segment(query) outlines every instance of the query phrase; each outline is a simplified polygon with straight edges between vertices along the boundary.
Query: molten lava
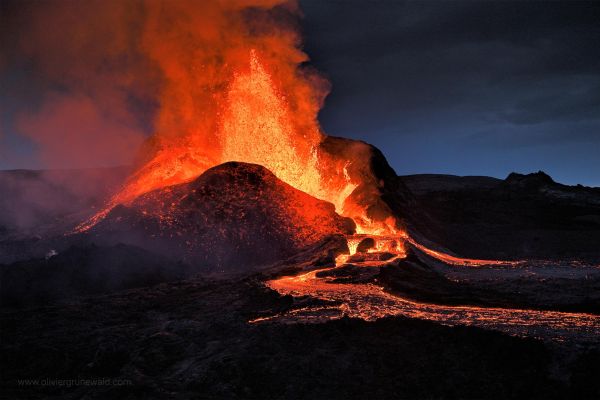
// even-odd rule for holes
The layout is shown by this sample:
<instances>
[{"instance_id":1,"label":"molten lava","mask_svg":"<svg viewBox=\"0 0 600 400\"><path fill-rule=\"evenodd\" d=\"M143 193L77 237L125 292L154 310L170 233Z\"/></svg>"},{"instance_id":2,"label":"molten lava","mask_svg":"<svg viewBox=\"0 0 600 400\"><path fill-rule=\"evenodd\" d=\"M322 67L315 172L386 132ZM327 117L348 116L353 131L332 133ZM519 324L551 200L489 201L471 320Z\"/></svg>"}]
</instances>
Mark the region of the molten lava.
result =
<instances>
[{"instance_id":1,"label":"molten lava","mask_svg":"<svg viewBox=\"0 0 600 400\"><path fill-rule=\"evenodd\" d=\"M167 187L190 182L212 167L231 161L257 164L266 168L284 182L316 198L334 204L337 213L354 220L357 233L377 237L375 251L392 253L399 257L404 254L403 243L408 237L383 197L396 192L388 187L396 177L388 165L390 180L375 171L385 169L373 162L375 149L363 143L333 140L322 133L316 117L328 86L317 75L298 68L308 58L298 47L299 40L296 30L280 23L268 13L281 4L292 16L295 9L285 2L254 0L251 5L247 2L200 3L190 2L148 3L143 40L144 49L158 65L165 79L160 92L160 107L155 120L156 132L146 143L134 171L122 187L99 212L75 228L76 233L86 231L102 220L118 205L132 205L141 196ZM466 260L423 248L430 255L446 262L462 265L484 265L487 260ZM319 212L291 207L287 215L291 222L300 214L300 220L313 219ZM157 220L168 221L170 217L159 207L142 211L156 214ZM259 13L248 19L249 8ZM350 240L351 251L355 244Z\"/></svg>"},{"instance_id":2,"label":"molten lava","mask_svg":"<svg viewBox=\"0 0 600 400\"><path fill-rule=\"evenodd\" d=\"M351 198L352 192L362 183L352 181L348 172L351 160L322 161L318 146L324 138L315 119L299 124L297 116L292 115L286 95L281 93L268 67L261 62L259 54L256 50L248 50L249 57L245 67L233 72L226 93L225 99L217 116L216 133L219 139L213 148L207 148L201 131L159 145L147 160L131 176L120 191L110 200L107 207L76 228L78 232L85 231L100 221L118 204L130 204L140 196L159 189L191 181L210 168L229 161L235 161L263 165L284 182L314 197L334 204L336 212L355 221L357 236L347 239L351 257L355 253L359 241L368 235L375 239L375 246L371 251L394 253L396 257L405 257L404 242L408 241L431 256L451 265L476 266L491 264L513 264L517 262L489 260L477 260L460 258L426 248L415 241L397 227L395 218L390 215L380 220L374 220L368 214L368 205L360 204ZM312 218L313 210L290 209L289 219L294 220L294 214ZM148 213L164 213L164 210L143 210ZM168 220L167 215L157 215L162 220ZM164 140L160 134L155 140ZM299 231L298 236L308 236Z\"/></svg>"},{"instance_id":3,"label":"molten lava","mask_svg":"<svg viewBox=\"0 0 600 400\"><path fill-rule=\"evenodd\" d=\"M359 183L351 181L347 168L350 161L345 161L341 171L327 171L321 166L318 146L324 137L313 115L308 121L298 122L298 116L292 115L286 95L281 93L267 66L261 61L259 53L251 49L246 67L233 72L223 103L219 108L216 130L218 141L213 148L207 148L201 138L206 132L196 132L165 144L159 144L157 150L131 176L120 191L110 201L106 208L78 227L77 232L86 230L105 217L110 210L119 204L127 204L141 195L160 188L190 181L211 167L229 161L238 161L258 164L264 166L285 182L319 199L333 203L340 214L355 219L358 233L385 234L397 233L392 216L382 223L373 222L367 215L366 211L354 204L346 206L346 200ZM162 140L160 135L156 140Z\"/></svg>"},{"instance_id":4,"label":"molten lava","mask_svg":"<svg viewBox=\"0 0 600 400\"><path fill-rule=\"evenodd\" d=\"M419 302L388 293L378 284L337 283L331 277L320 278L317 274L326 270L318 270L309 272L296 276L278 278L267 282L267 286L283 295L291 295L295 297L309 296L320 300L327 305L309 306L292 309L284 313L250 320L250 323L281 321L285 323L318 323L343 317L358 318L370 321L389 316L400 316L434 321L449 326L475 326L487 329L498 330L515 336L533 337L560 342L567 340L574 340L586 343L597 343L597 338L600 333L600 317L594 314L507 308L468 306L453 306ZM377 268L377 262L360 268ZM384 264L390 261L378 263Z\"/></svg>"},{"instance_id":5,"label":"molten lava","mask_svg":"<svg viewBox=\"0 0 600 400\"><path fill-rule=\"evenodd\" d=\"M319 198L328 197L321 184L321 177L317 167L317 157L316 150L322 136L317 129L303 137L298 134L290 118L285 96L278 92L271 77L259 60L255 50L250 52L250 67L247 72L235 74L227 95L227 102L221 122L221 136L222 146L221 161L239 161L260 164L273 172L277 177L296 188Z\"/></svg>"}]
</instances>

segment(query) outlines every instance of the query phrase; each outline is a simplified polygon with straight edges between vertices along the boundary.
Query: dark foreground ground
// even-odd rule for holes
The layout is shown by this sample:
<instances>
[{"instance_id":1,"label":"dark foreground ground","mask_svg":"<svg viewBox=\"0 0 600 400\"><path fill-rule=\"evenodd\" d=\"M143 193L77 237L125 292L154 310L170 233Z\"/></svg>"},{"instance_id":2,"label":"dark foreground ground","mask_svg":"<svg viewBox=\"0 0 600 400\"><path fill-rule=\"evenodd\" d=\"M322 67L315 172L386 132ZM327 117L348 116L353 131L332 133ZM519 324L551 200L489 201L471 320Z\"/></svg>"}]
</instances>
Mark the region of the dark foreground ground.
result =
<instances>
[{"instance_id":1,"label":"dark foreground ground","mask_svg":"<svg viewBox=\"0 0 600 400\"><path fill-rule=\"evenodd\" d=\"M294 301L265 288L257 279L218 281L189 280L71 302L64 305L1 312L1 397L9 399L34 398L96 399L103 398L241 398L341 399L438 398L597 398L600 394L600 352L596 349L544 343L531 339L520 339L474 328L451 328L417 320L390 318L373 322L345 319L319 324L249 324L249 319L287 310ZM66 381L61 385L55 380L104 379L101 385L75 385Z\"/></svg>"},{"instance_id":2,"label":"dark foreground ground","mask_svg":"<svg viewBox=\"0 0 600 400\"><path fill-rule=\"evenodd\" d=\"M57 221L80 220L80 204L99 205L105 191L69 194L53 179L41 179L38 175L12 172L2 178L11 196L0 197L0 289L0 397L8 399L53 398L117 399L209 398L222 399L320 399L461 398L600 399L600 343L581 345L518 338L471 327L450 328L430 322L394 317L371 322L344 319L318 324L248 323L253 320L317 302L308 298L283 297L265 287L252 269L242 278L215 279L180 261L158 256L150 250L122 244L72 243L56 255L16 257L43 240L43 225L54 227ZM514 174L505 179L424 175L398 178L408 188L398 209L407 210L406 223L423 237L464 257L546 260L521 269L502 268L447 268L410 257L401 263L402 268L383 267L376 277L388 290L419 301L444 304L516 307L598 313L600 279L595 266L600 262L600 188L566 187L540 173L526 176ZM335 240L310 249L311 260L295 260L293 268L284 265L263 274L294 273L300 267L331 265ZM49 184L56 201L37 204L30 191L47 193ZM119 180L112 172L106 180L107 188ZM339 279L357 279L349 267L350 278L340 275Z\"/></svg>"}]
</instances>

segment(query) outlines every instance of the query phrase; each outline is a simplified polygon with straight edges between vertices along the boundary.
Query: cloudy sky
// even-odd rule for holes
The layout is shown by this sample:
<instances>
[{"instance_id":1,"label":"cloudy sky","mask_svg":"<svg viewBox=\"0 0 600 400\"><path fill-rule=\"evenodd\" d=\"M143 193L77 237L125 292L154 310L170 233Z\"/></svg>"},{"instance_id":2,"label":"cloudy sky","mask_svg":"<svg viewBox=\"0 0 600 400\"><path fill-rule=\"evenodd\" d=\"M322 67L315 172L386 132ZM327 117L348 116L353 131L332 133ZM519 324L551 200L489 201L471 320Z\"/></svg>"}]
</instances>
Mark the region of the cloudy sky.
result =
<instances>
[{"instance_id":1,"label":"cloudy sky","mask_svg":"<svg viewBox=\"0 0 600 400\"><path fill-rule=\"evenodd\" d=\"M525 172L544 170L561 182L600 186L600 6L600 2L568 2L546 1L523 2L461 1L368 1L340 0L336 1L304 0L306 48L314 64L332 80L332 91L319 118L327 133L366 140L382 149L397 173L445 173L463 175L489 175L503 178L512 171Z\"/></svg>"},{"instance_id":2,"label":"cloudy sky","mask_svg":"<svg viewBox=\"0 0 600 400\"><path fill-rule=\"evenodd\" d=\"M311 63L332 82L332 90L319 117L326 133L364 140L380 147L398 174L425 173L444 173L462 175L487 175L503 178L512 171L529 172L544 170L560 182L600 186L600 27L600 2L549 1L515 2L469 1L436 1L300 0L304 15L305 50L311 58ZM78 115L98 122L90 135L116 130L124 148L134 148L138 142L137 131L151 132L151 128L143 117L154 106L138 102L143 94L122 99L138 108L142 117L132 122L118 115L111 120L102 119L102 114L83 99L57 98L39 112L43 118L20 121L19 116L26 107L37 107L60 89L48 86L27 62L8 63L3 56L0 61L0 169L46 167L31 138L58 114L70 112L76 104ZM2 51L8 53L20 39L18 27L28 22L30 15L19 11L23 2L7 2L0 6ZM112 98L112 94L103 90L95 93ZM57 116L55 129L61 129ZM53 32L40 31L41 37ZM74 67L72 74L81 73ZM45 145L61 146L54 142Z\"/></svg>"}]
</instances>

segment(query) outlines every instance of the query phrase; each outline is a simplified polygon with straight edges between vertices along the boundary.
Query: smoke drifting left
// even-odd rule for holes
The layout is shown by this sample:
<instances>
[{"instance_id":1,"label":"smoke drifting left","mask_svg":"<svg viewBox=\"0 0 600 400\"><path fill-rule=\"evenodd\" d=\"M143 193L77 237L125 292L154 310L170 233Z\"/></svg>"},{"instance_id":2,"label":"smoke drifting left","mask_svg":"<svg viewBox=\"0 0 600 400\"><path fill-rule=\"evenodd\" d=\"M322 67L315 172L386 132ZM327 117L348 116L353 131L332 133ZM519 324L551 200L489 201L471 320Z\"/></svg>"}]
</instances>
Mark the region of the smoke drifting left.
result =
<instances>
[{"instance_id":1,"label":"smoke drifting left","mask_svg":"<svg viewBox=\"0 0 600 400\"><path fill-rule=\"evenodd\" d=\"M299 40L295 30L298 11L295 4L278 0L192 2L188 1L129 1L3 2L2 45L1 69L8 74L26 70L31 77L23 91L36 93L36 98L26 102L17 102L11 130L35 143L42 166L46 168L88 167L131 164L141 144L150 133L160 132L161 136L183 136L203 131L202 145L213 145L218 142L213 134L218 96L223 93L233 70L246 62L249 46L259 49L266 62L277 56L279 69L276 74L284 88L298 64L307 58L297 47ZM294 106L315 116L322 99L306 81L306 87L298 89L312 101ZM27 97L25 93L14 93L15 97Z\"/></svg>"},{"instance_id":2,"label":"smoke drifting left","mask_svg":"<svg viewBox=\"0 0 600 400\"><path fill-rule=\"evenodd\" d=\"M149 112L156 92L158 74L141 52L136 42L141 32L140 5L133 2L115 2L109 6L102 1L70 2L41 2L8 4L4 6L7 23L2 34L6 39L3 44L4 62L2 68L13 74L17 68L26 69L33 78L28 89L42 96L16 110L13 129L33 142L38 149L41 165L47 168L84 167L113 165L131 162L131 157L144 138L144 114Z\"/></svg>"}]
</instances>

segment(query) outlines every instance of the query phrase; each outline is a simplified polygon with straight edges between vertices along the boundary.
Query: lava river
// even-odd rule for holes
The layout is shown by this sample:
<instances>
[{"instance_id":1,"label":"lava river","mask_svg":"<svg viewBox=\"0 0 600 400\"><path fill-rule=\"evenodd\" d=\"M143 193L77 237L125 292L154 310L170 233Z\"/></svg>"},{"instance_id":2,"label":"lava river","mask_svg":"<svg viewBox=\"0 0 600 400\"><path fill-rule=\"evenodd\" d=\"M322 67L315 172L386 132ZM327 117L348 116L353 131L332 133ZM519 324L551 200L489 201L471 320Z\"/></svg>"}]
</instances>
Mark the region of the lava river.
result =
<instances>
[{"instance_id":1,"label":"lava river","mask_svg":"<svg viewBox=\"0 0 600 400\"><path fill-rule=\"evenodd\" d=\"M399 316L427 320L450 326L471 326L500 331L514 336L531 337L560 342L597 343L600 337L600 316L593 314L490 307L466 306L454 306L417 302L388 293L382 287L372 283L335 283L331 277L319 277L319 272L330 272L343 266L343 259L336 267L313 271L296 276L283 277L266 282L267 286L283 295L304 296L319 300L318 305L293 309L281 314L256 319L249 322L256 323L268 321L275 321L283 323L318 323L343 317L358 318L369 321L389 316ZM394 259L384 261L374 261L354 264L362 267L371 269L391 264ZM403 257L399 254L395 258Z\"/></svg>"}]
</instances>

